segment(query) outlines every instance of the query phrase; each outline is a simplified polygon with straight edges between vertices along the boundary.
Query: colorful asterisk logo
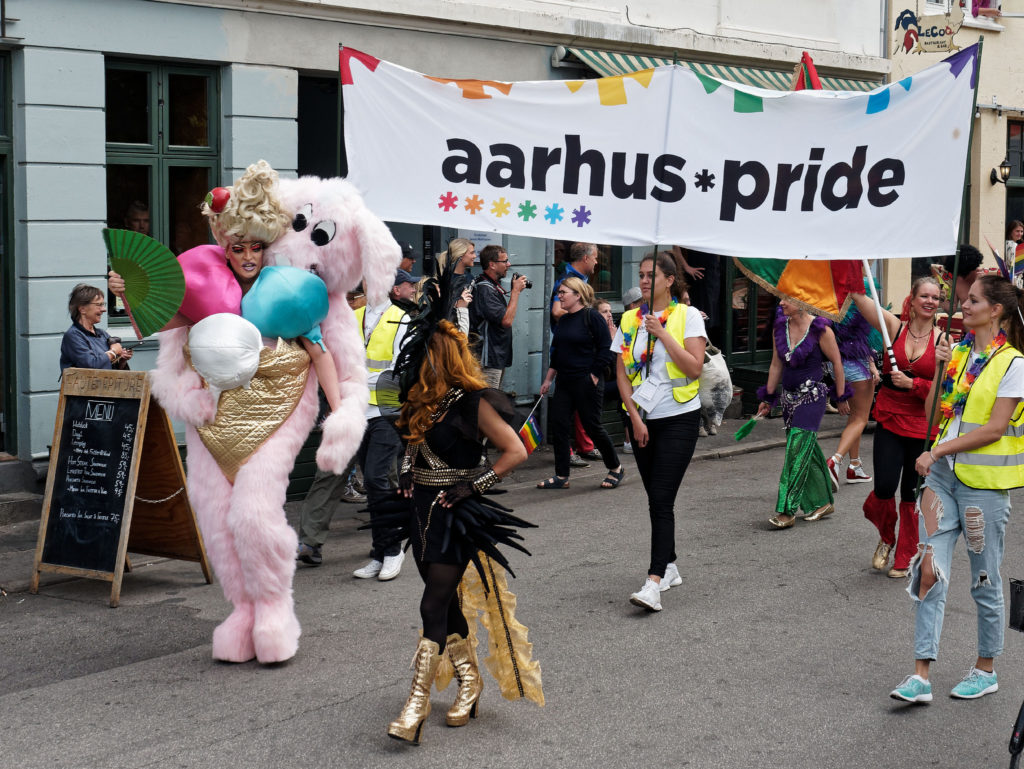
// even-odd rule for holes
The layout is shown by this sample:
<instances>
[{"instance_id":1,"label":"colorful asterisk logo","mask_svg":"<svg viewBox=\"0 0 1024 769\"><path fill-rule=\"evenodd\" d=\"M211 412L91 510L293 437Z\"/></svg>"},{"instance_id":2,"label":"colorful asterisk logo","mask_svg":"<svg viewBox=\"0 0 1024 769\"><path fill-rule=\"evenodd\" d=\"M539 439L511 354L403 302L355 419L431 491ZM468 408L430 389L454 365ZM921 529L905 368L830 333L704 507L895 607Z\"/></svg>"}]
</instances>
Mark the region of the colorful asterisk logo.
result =
<instances>
[{"instance_id":1,"label":"colorful asterisk logo","mask_svg":"<svg viewBox=\"0 0 1024 769\"><path fill-rule=\"evenodd\" d=\"M503 196L492 204L491 211L492 214L497 217L501 217L509 214L511 209L511 204Z\"/></svg>"},{"instance_id":2,"label":"colorful asterisk logo","mask_svg":"<svg viewBox=\"0 0 1024 769\"><path fill-rule=\"evenodd\" d=\"M546 212L544 217L550 224L555 224L561 221L566 210L556 203L546 207L545 210Z\"/></svg>"},{"instance_id":3,"label":"colorful asterisk logo","mask_svg":"<svg viewBox=\"0 0 1024 769\"><path fill-rule=\"evenodd\" d=\"M518 217L522 219L524 222L536 217L537 208L538 207L528 200L519 205Z\"/></svg>"},{"instance_id":4,"label":"colorful asterisk logo","mask_svg":"<svg viewBox=\"0 0 1024 769\"><path fill-rule=\"evenodd\" d=\"M581 205L579 209L573 209L572 223L576 224L581 229L585 224L589 224L592 212L586 209L585 205Z\"/></svg>"},{"instance_id":5,"label":"colorful asterisk logo","mask_svg":"<svg viewBox=\"0 0 1024 769\"><path fill-rule=\"evenodd\" d=\"M479 195L474 194L465 200L465 210L474 215L480 211L483 207L485 202Z\"/></svg>"},{"instance_id":6,"label":"colorful asterisk logo","mask_svg":"<svg viewBox=\"0 0 1024 769\"><path fill-rule=\"evenodd\" d=\"M450 191L439 197L440 201L437 206L446 212L450 211L457 206L458 198Z\"/></svg>"}]
</instances>

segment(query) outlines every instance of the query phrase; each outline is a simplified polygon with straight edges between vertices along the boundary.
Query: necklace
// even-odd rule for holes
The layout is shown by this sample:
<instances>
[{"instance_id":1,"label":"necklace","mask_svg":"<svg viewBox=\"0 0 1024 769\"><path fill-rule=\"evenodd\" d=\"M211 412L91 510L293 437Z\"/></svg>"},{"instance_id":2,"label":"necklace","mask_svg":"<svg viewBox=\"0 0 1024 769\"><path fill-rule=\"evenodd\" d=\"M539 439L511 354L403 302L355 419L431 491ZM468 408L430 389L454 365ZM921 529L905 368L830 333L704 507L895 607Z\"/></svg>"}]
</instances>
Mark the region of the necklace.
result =
<instances>
[{"instance_id":1,"label":"necklace","mask_svg":"<svg viewBox=\"0 0 1024 769\"><path fill-rule=\"evenodd\" d=\"M909 322L906 328L907 332L910 336L916 340L924 339L932 335L932 331L930 327L926 333L920 335L916 334L912 331L911 324L910 326Z\"/></svg>"},{"instance_id":2,"label":"necklace","mask_svg":"<svg viewBox=\"0 0 1024 769\"><path fill-rule=\"evenodd\" d=\"M1006 334L1001 328L998 333L957 381L956 376L965 358L969 356L974 346L975 336L973 332L968 333L962 342L954 349L940 390L942 397L941 408L944 418L949 419L955 415L961 416L971 387L991 358L1006 342Z\"/></svg>"},{"instance_id":3,"label":"necklace","mask_svg":"<svg viewBox=\"0 0 1024 769\"><path fill-rule=\"evenodd\" d=\"M634 333L626 331L623 332L623 341L621 348L624 354L630 353L629 357L631 358L632 344L635 332L637 335L643 326L643 319L646 314L644 310L645 305L641 305L637 317L637 327ZM657 316L660 324L664 327L669 317L678 305L678 299L672 298L670 304ZM648 357L648 351L646 348L638 358L634 359L632 366L626 365L630 368L634 371L645 365ZM624 364L628 358L624 356Z\"/></svg>"}]
</instances>

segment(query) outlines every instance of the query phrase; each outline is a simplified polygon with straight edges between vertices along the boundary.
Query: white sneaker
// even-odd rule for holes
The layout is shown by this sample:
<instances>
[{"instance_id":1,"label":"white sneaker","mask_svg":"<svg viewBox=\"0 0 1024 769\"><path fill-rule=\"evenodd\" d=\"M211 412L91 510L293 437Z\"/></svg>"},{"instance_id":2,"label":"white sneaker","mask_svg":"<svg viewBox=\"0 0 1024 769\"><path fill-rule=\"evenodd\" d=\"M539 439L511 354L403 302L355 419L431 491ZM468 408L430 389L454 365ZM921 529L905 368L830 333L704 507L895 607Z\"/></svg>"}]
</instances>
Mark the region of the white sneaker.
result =
<instances>
[{"instance_id":1,"label":"white sneaker","mask_svg":"<svg viewBox=\"0 0 1024 769\"><path fill-rule=\"evenodd\" d=\"M660 599L660 589L659 584L649 577L644 584L640 591L633 593L630 597L630 603L637 606L644 608L650 611L661 611L662 607Z\"/></svg>"},{"instance_id":2,"label":"white sneaker","mask_svg":"<svg viewBox=\"0 0 1024 769\"><path fill-rule=\"evenodd\" d=\"M376 577L380 574L383 565L380 560L373 559L365 566L353 572L353 576L360 579L371 579Z\"/></svg>"},{"instance_id":3,"label":"white sneaker","mask_svg":"<svg viewBox=\"0 0 1024 769\"><path fill-rule=\"evenodd\" d=\"M393 579L399 575L405 556L404 551L400 551L397 555L391 556L385 556L382 566L379 570L377 577L378 581L388 581Z\"/></svg>"},{"instance_id":4,"label":"white sneaker","mask_svg":"<svg viewBox=\"0 0 1024 769\"><path fill-rule=\"evenodd\" d=\"M660 583L660 592L665 592L671 588L669 587L681 585L683 581L675 563L669 563L666 568L665 574Z\"/></svg>"},{"instance_id":5,"label":"white sneaker","mask_svg":"<svg viewBox=\"0 0 1024 769\"><path fill-rule=\"evenodd\" d=\"M624 442L622 452L629 455L633 454L633 448L630 442Z\"/></svg>"}]
</instances>

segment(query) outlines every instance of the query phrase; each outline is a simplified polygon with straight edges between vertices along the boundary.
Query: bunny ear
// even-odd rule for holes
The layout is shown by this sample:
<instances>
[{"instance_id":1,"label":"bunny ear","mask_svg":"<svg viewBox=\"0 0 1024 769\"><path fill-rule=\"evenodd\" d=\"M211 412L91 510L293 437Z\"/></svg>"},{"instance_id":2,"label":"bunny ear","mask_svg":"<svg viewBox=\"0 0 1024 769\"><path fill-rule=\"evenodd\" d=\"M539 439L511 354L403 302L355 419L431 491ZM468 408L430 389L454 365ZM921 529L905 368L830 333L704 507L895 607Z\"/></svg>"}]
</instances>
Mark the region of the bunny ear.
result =
<instances>
[{"instance_id":1,"label":"bunny ear","mask_svg":"<svg viewBox=\"0 0 1024 769\"><path fill-rule=\"evenodd\" d=\"M362 205L355 213L354 227L365 284L367 300L371 305L385 301L390 290L394 286L395 273L400 263L402 253L401 248L385 224Z\"/></svg>"}]
</instances>

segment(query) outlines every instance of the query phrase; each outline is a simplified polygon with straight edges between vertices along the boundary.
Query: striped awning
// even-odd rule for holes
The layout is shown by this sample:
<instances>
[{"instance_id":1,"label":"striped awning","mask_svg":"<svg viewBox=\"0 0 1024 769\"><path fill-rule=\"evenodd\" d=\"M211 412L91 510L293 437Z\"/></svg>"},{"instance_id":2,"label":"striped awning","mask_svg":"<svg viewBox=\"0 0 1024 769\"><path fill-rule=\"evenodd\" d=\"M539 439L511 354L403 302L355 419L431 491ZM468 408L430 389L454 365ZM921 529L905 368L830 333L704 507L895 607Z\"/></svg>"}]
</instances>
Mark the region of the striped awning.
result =
<instances>
[{"instance_id":1,"label":"striped awning","mask_svg":"<svg viewBox=\"0 0 1024 769\"><path fill-rule=\"evenodd\" d=\"M791 91L794 79L794 70L783 71L679 60L674 62L670 59L577 48L566 48L568 52L602 76L615 76L675 63L686 66L695 72L709 77L772 90ZM879 87L883 83L862 80L821 76L820 81L826 90L867 92Z\"/></svg>"}]
</instances>

